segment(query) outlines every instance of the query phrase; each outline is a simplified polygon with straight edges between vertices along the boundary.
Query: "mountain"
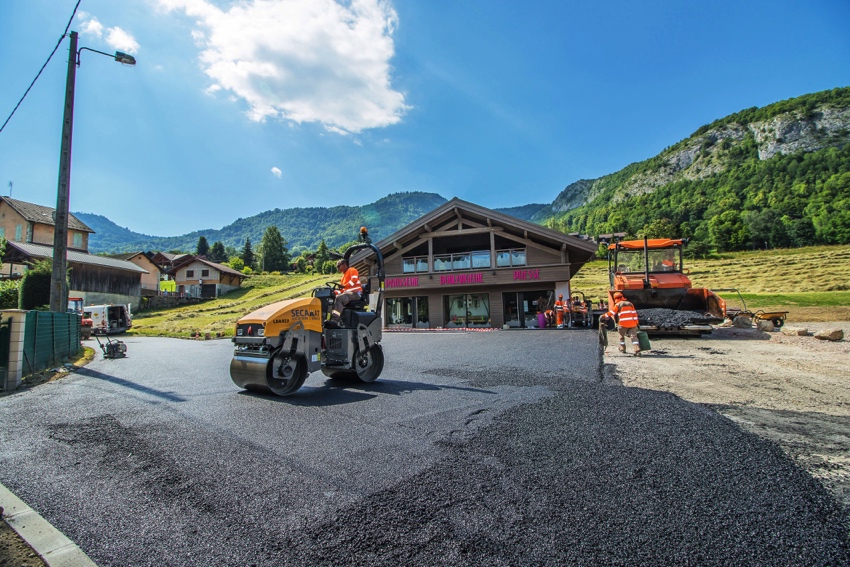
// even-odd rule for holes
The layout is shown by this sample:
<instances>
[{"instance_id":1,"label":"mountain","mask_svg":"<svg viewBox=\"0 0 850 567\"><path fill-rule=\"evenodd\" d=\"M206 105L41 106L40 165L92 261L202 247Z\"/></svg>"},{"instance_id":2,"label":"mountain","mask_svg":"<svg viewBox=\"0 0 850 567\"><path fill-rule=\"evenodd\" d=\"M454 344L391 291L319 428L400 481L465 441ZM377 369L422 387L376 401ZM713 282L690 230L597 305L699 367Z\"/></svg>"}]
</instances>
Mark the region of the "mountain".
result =
<instances>
[{"instance_id":1,"label":"mountain","mask_svg":"<svg viewBox=\"0 0 850 567\"><path fill-rule=\"evenodd\" d=\"M850 88L840 88L798 97L759 108L746 109L701 127L691 136L666 149L654 157L598 179L581 180L567 186L549 206L537 212L531 220L558 230L596 235L615 232L660 237L684 236L720 250L850 243Z\"/></svg>"},{"instance_id":2,"label":"mountain","mask_svg":"<svg viewBox=\"0 0 850 567\"><path fill-rule=\"evenodd\" d=\"M355 240L361 226L367 226L374 242L384 238L447 201L438 194L419 192L402 192L392 194L364 206L348 206L281 209L270 210L248 218L241 218L220 229L201 230L174 237L160 237L141 234L120 227L103 216L90 213L73 213L96 232L89 238L89 251L93 253L115 253L152 250L167 251L173 250L194 251L201 235L211 244L218 241L241 250L247 237L255 247L259 244L267 227L277 225L290 251L301 249L315 250L323 238L329 247L335 248Z\"/></svg>"},{"instance_id":3,"label":"mountain","mask_svg":"<svg viewBox=\"0 0 850 567\"><path fill-rule=\"evenodd\" d=\"M692 249L738 250L753 247L778 247L850 243L850 86L801 96L759 108L752 107L698 128L691 136L667 148L656 156L597 179L579 180L567 186L551 204L532 204L495 210L568 233L599 234L622 232L635 236L692 238ZM159 237L140 234L121 228L102 216L88 213L73 213L97 232L89 240L90 251L115 253L143 250L195 250L200 236L241 250L246 238L258 245L267 226L277 225L291 251L315 250L322 239L333 248L352 241L361 226L367 226L374 241L380 240L447 201L435 193L401 192L360 207L273 209L220 228L198 231L175 237Z\"/></svg>"}]
</instances>

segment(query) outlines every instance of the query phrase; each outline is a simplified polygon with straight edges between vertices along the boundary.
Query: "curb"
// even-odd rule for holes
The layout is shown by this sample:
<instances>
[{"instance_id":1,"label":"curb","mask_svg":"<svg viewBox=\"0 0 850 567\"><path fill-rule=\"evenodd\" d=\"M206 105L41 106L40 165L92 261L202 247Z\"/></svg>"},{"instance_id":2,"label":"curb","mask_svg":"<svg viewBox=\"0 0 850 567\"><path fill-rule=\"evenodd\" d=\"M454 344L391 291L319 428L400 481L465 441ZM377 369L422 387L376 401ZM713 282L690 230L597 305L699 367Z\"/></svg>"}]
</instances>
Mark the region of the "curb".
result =
<instances>
[{"instance_id":1,"label":"curb","mask_svg":"<svg viewBox=\"0 0 850 567\"><path fill-rule=\"evenodd\" d=\"M49 567L96 567L95 563L74 543L7 489L4 485L0 484L0 506L3 510L3 519L28 543Z\"/></svg>"}]
</instances>

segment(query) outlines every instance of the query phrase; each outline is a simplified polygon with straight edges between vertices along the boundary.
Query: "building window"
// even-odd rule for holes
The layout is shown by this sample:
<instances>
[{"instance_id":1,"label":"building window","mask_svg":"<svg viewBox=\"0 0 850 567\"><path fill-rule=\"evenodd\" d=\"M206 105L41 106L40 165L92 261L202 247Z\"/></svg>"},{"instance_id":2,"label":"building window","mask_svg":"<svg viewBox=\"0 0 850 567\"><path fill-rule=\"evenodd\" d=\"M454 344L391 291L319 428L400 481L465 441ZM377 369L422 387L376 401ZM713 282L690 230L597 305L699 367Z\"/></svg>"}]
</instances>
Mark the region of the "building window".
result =
<instances>
[{"instance_id":1,"label":"building window","mask_svg":"<svg viewBox=\"0 0 850 567\"><path fill-rule=\"evenodd\" d=\"M496 261L497 267L525 266L527 264L526 257L526 249L508 249L506 250L498 250L496 254Z\"/></svg>"},{"instance_id":2,"label":"building window","mask_svg":"<svg viewBox=\"0 0 850 567\"><path fill-rule=\"evenodd\" d=\"M471 253L472 263L472 268L478 269L485 268L490 268L491 262L490 251L475 251Z\"/></svg>"},{"instance_id":3,"label":"building window","mask_svg":"<svg viewBox=\"0 0 850 567\"><path fill-rule=\"evenodd\" d=\"M403 273L426 272L428 271L428 256L419 256L413 257L403 258Z\"/></svg>"},{"instance_id":4,"label":"building window","mask_svg":"<svg viewBox=\"0 0 850 567\"><path fill-rule=\"evenodd\" d=\"M15 232L15 241L21 242L23 234L23 229L22 225L18 224L20 225L16 225Z\"/></svg>"},{"instance_id":5,"label":"building window","mask_svg":"<svg viewBox=\"0 0 850 567\"><path fill-rule=\"evenodd\" d=\"M5 228L1 227L0 228L0 238L5 238Z\"/></svg>"},{"instance_id":6,"label":"building window","mask_svg":"<svg viewBox=\"0 0 850 567\"><path fill-rule=\"evenodd\" d=\"M441 271L462 270L488 268L490 267L490 255L489 251L474 251L461 253L434 255L434 271Z\"/></svg>"},{"instance_id":7,"label":"building window","mask_svg":"<svg viewBox=\"0 0 850 567\"><path fill-rule=\"evenodd\" d=\"M32 243L33 239L33 225L31 222L27 224L27 227L26 242L31 243Z\"/></svg>"},{"instance_id":8,"label":"building window","mask_svg":"<svg viewBox=\"0 0 850 567\"><path fill-rule=\"evenodd\" d=\"M434 271L449 271L452 269L451 254L447 255L434 255Z\"/></svg>"},{"instance_id":9,"label":"building window","mask_svg":"<svg viewBox=\"0 0 850 567\"><path fill-rule=\"evenodd\" d=\"M194 270L187 270L186 273L186 278L193 278L194 276Z\"/></svg>"},{"instance_id":10,"label":"building window","mask_svg":"<svg viewBox=\"0 0 850 567\"><path fill-rule=\"evenodd\" d=\"M386 301L386 322L388 327L404 327L427 328L430 326L428 309L428 298L425 296L417 297L389 298Z\"/></svg>"},{"instance_id":11,"label":"building window","mask_svg":"<svg viewBox=\"0 0 850 567\"><path fill-rule=\"evenodd\" d=\"M75 233L77 232L73 233L73 247L78 248L82 248L82 234L80 233Z\"/></svg>"},{"instance_id":12,"label":"building window","mask_svg":"<svg viewBox=\"0 0 850 567\"><path fill-rule=\"evenodd\" d=\"M201 271L201 277L209 277L209 269L204 269L202 270Z\"/></svg>"}]
</instances>

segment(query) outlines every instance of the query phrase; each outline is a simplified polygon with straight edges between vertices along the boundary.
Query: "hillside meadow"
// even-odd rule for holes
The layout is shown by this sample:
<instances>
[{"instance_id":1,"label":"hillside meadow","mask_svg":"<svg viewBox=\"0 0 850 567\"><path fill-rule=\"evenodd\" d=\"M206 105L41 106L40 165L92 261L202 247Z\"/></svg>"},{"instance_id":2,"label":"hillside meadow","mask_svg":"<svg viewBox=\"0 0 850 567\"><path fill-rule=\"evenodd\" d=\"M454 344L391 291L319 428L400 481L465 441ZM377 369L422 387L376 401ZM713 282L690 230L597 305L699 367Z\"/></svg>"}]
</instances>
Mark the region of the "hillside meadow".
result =
<instances>
[{"instance_id":1,"label":"hillside meadow","mask_svg":"<svg viewBox=\"0 0 850 567\"><path fill-rule=\"evenodd\" d=\"M695 286L713 289L737 288L749 310L788 311L787 321L850 321L850 246L844 245L729 253L711 259L687 261L685 265ZM241 316L275 301L309 296L312 289L336 278L326 275L260 275L249 278L240 290L200 304L140 312L136 314L130 334L155 336L188 337L194 334L228 337L232 336L235 322ZM607 262L599 260L586 264L572 280L572 290L584 292L587 298L597 300L604 297L607 287ZM720 292L731 307L743 307L736 292Z\"/></svg>"}]
</instances>

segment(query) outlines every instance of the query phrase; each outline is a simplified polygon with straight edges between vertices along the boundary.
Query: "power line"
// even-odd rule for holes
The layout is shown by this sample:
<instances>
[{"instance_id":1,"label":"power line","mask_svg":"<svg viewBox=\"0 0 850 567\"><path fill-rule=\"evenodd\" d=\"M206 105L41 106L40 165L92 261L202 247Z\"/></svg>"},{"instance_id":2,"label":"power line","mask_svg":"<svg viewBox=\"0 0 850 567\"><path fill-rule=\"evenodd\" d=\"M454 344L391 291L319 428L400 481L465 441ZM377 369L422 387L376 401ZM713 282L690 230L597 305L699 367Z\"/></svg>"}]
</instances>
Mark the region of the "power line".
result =
<instances>
[{"instance_id":1,"label":"power line","mask_svg":"<svg viewBox=\"0 0 850 567\"><path fill-rule=\"evenodd\" d=\"M24 100L57 50L63 40L66 36L78 8L82 0L77 0L74 10L63 33L50 55L42 66L38 73L29 86L6 120L0 128L0 132L2 132Z\"/></svg>"}]
</instances>

